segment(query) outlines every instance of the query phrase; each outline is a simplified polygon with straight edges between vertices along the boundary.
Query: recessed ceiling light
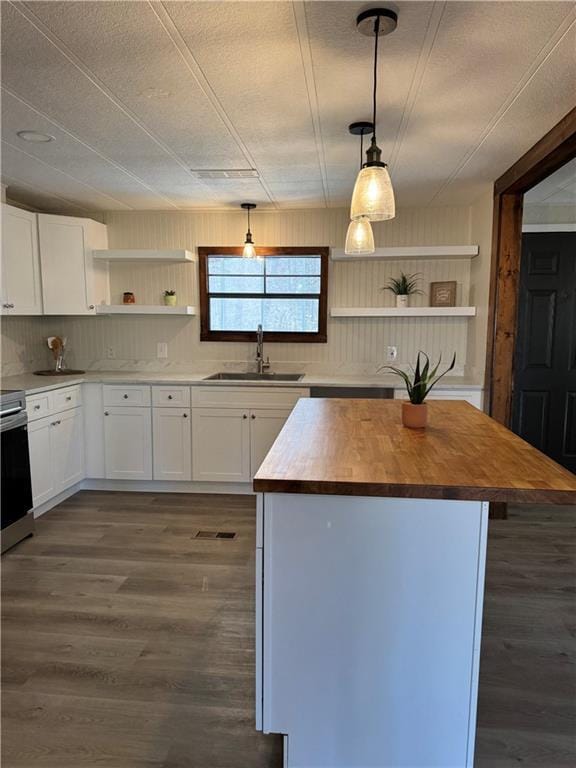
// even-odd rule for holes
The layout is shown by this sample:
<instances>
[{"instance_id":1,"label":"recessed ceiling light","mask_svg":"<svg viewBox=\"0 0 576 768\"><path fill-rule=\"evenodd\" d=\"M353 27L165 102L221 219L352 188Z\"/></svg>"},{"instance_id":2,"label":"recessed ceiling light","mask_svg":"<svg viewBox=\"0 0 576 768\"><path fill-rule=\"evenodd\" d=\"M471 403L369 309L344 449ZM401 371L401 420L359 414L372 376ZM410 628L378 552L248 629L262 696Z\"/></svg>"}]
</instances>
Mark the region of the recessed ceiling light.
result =
<instances>
[{"instance_id":1,"label":"recessed ceiling light","mask_svg":"<svg viewBox=\"0 0 576 768\"><path fill-rule=\"evenodd\" d=\"M28 130L17 131L17 136L23 140L34 143L46 143L54 140L54 137L46 134L34 131Z\"/></svg>"}]
</instances>

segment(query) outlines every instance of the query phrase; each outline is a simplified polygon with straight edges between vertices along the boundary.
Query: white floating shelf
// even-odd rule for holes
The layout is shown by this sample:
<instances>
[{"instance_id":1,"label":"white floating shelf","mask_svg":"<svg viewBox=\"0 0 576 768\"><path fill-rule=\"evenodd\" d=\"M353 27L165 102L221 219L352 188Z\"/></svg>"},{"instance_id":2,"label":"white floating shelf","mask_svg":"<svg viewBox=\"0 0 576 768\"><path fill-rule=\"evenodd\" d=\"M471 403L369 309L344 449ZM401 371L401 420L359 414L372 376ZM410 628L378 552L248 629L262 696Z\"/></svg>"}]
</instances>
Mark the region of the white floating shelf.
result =
<instances>
[{"instance_id":1,"label":"white floating shelf","mask_svg":"<svg viewBox=\"0 0 576 768\"><path fill-rule=\"evenodd\" d=\"M121 314L128 315L168 315L172 316L197 315L196 307L192 306L176 306L176 307L161 305L119 304L121 305L96 305L96 314L103 315Z\"/></svg>"},{"instance_id":2,"label":"white floating shelf","mask_svg":"<svg viewBox=\"0 0 576 768\"><path fill-rule=\"evenodd\" d=\"M374 253L360 256L354 255L346 255L343 249L331 249L331 257L333 261L347 260L348 261L382 259L394 259L398 260L407 259L470 259L478 255L479 249L477 245L447 245L445 246L419 246L397 247L386 247L376 248Z\"/></svg>"},{"instance_id":3,"label":"white floating shelf","mask_svg":"<svg viewBox=\"0 0 576 768\"><path fill-rule=\"evenodd\" d=\"M196 256L193 252L181 249L171 250L120 249L108 249L98 250L93 250L93 256L95 259L104 260L111 262L129 262L138 261L168 263L183 263L196 261Z\"/></svg>"},{"instance_id":4,"label":"white floating shelf","mask_svg":"<svg viewBox=\"0 0 576 768\"><path fill-rule=\"evenodd\" d=\"M476 307L464 306L458 307L410 307L406 308L386 307L338 308L332 308L329 314L333 317L448 317L470 317L476 315Z\"/></svg>"}]
</instances>

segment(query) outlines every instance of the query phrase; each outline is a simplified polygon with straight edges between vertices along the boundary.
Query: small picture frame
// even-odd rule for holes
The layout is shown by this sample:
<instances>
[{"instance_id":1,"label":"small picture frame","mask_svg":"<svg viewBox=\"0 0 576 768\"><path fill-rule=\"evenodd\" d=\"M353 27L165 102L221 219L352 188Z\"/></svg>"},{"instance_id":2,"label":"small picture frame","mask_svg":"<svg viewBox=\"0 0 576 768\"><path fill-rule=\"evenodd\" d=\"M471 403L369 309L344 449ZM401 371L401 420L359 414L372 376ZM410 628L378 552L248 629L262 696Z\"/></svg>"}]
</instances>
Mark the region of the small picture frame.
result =
<instances>
[{"instance_id":1,"label":"small picture frame","mask_svg":"<svg viewBox=\"0 0 576 768\"><path fill-rule=\"evenodd\" d=\"M457 281L444 281L442 282L434 282L430 283L430 307L452 307L456 306L456 301Z\"/></svg>"}]
</instances>

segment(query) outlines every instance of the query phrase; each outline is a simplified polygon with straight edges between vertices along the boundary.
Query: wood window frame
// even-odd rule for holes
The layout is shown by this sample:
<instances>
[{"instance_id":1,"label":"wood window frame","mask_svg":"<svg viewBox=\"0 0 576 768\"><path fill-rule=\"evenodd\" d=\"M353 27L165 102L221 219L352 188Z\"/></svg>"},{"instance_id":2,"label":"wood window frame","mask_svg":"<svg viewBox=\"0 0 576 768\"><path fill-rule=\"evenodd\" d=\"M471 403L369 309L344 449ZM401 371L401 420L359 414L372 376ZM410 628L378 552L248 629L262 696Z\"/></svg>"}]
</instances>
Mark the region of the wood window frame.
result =
<instances>
[{"instance_id":1,"label":"wood window frame","mask_svg":"<svg viewBox=\"0 0 576 768\"><path fill-rule=\"evenodd\" d=\"M494 199L488 325L485 376L485 398L489 415L506 426L510 426L514 388L515 341L517 330L520 270L522 250L523 195L576 156L576 107L555 126L502 175L494 184ZM507 519L507 507L505 503L498 502L490 504L490 517L494 519Z\"/></svg>"},{"instance_id":2,"label":"wood window frame","mask_svg":"<svg viewBox=\"0 0 576 768\"><path fill-rule=\"evenodd\" d=\"M300 332L264 332L264 341L269 342L321 343L327 343L328 284L329 247L310 246L306 247L265 247L259 246L255 248L257 256L320 256L321 262L318 327L318 331L314 333ZM242 256L243 248L234 246L219 247L215 246L198 246L199 272L200 341L256 341L256 331L210 331L210 316L207 261L209 256ZM281 298L305 298L305 295L285 294Z\"/></svg>"}]
</instances>

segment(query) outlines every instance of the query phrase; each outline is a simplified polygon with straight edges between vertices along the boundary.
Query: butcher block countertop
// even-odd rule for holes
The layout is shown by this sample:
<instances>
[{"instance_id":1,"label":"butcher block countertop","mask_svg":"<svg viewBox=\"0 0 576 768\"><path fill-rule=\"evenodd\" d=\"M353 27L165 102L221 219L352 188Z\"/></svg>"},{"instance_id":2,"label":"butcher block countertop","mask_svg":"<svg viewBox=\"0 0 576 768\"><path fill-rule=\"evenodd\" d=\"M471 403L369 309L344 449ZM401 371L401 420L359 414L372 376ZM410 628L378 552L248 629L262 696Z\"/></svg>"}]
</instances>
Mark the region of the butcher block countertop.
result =
<instances>
[{"instance_id":1,"label":"butcher block countertop","mask_svg":"<svg viewBox=\"0 0 576 768\"><path fill-rule=\"evenodd\" d=\"M576 476L560 466L504 427L468 403L448 400L428 402L428 426L426 430L410 430L401 425L401 402L393 400L332 399L300 399L254 479L254 490L260 492L349 495L514 502L576 504Z\"/></svg>"}]
</instances>

